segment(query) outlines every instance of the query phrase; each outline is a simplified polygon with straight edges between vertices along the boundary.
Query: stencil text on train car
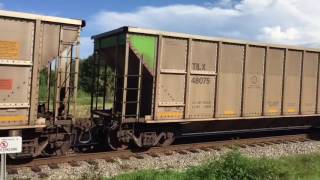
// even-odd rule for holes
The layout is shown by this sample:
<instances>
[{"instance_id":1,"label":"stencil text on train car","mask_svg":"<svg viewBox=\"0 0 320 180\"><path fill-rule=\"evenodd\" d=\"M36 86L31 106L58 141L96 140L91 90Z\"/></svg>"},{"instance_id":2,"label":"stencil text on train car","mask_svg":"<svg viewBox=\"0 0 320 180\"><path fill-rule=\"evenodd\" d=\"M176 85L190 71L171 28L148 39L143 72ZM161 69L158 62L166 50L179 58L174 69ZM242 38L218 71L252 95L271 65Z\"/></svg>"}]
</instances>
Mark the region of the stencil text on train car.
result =
<instances>
[{"instance_id":1,"label":"stencil text on train car","mask_svg":"<svg viewBox=\"0 0 320 180\"><path fill-rule=\"evenodd\" d=\"M208 77L198 76L194 76L193 78L192 76L191 82L194 84L200 84L198 85L206 84L210 84L210 78ZM206 64L194 63L192 63L192 70L199 71L206 71Z\"/></svg>"}]
</instances>

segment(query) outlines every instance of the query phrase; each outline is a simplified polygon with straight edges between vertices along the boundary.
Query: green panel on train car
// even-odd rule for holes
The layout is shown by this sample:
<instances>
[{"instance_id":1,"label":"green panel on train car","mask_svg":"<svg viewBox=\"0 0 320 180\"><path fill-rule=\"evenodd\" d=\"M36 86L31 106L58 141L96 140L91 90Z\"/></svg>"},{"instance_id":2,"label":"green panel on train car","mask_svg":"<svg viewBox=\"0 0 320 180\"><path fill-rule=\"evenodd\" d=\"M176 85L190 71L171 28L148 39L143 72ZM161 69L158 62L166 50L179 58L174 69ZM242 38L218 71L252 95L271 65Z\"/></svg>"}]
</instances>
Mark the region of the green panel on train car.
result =
<instances>
[{"instance_id":1,"label":"green panel on train car","mask_svg":"<svg viewBox=\"0 0 320 180\"><path fill-rule=\"evenodd\" d=\"M119 45L124 45L125 43L125 34L122 34L118 36L113 36L102 39L100 43L101 43L100 45L98 40L97 45L97 47L100 48L106 48L115 46L117 42L117 37L119 37Z\"/></svg>"},{"instance_id":2,"label":"green panel on train car","mask_svg":"<svg viewBox=\"0 0 320 180\"><path fill-rule=\"evenodd\" d=\"M143 58L145 64L146 63L148 67L149 68L153 71L155 71L154 70L156 59L156 52L157 42L157 38L152 36L138 35L132 34L134 35L130 35L129 40L130 38L130 45L140 58Z\"/></svg>"}]
</instances>

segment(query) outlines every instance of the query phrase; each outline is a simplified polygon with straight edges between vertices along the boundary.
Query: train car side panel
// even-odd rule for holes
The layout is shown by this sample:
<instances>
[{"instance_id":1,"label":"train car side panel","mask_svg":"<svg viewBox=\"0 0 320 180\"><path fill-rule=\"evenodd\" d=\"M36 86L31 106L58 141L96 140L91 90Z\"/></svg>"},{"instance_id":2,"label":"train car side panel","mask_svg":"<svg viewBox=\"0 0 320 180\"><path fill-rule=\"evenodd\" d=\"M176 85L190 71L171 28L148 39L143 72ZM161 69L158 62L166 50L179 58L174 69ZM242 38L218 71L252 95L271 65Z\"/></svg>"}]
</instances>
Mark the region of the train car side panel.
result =
<instances>
[{"instance_id":1,"label":"train car side panel","mask_svg":"<svg viewBox=\"0 0 320 180\"><path fill-rule=\"evenodd\" d=\"M1 101L0 106L0 122L1 126L16 125L27 125L29 121L31 75L33 52L34 27L35 25L34 21L24 20L18 20L4 17L0 19L1 32L0 37L0 70L1 74L0 81L0 97Z\"/></svg>"},{"instance_id":2,"label":"train car side panel","mask_svg":"<svg viewBox=\"0 0 320 180\"><path fill-rule=\"evenodd\" d=\"M249 46L248 45L247 54L247 58L245 64L244 96L243 103L243 116L261 116L262 114L263 89L264 72L264 68L266 48L265 47Z\"/></svg>"},{"instance_id":3,"label":"train car side panel","mask_svg":"<svg viewBox=\"0 0 320 180\"><path fill-rule=\"evenodd\" d=\"M303 51L287 50L287 53L285 63L285 67L283 96L283 114L286 115L299 114L300 94L301 71L302 55Z\"/></svg>"},{"instance_id":4,"label":"train car side panel","mask_svg":"<svg viewBox=\"0 0 320 180\"><path fill-rule=\"evenodd\" d=\"M218 81L217 86L218 95L217 96L216 117L237 117L241 116L241 108L242 86L243 66L244 58L244 54L245 46L243 45L222 43L221 51L221 55L219 61Z\"/></svg>"},{"instance_id":5,"label":"train car side panel","mask_svg":"<svg viewBox=\"0 0 320 180\"><path fill-rule=\"evenodd\" d=\"M318 53L306 52L304 54L302 78L301 103L301 114L315 114L316 112L316 102L317 96L316 98L317 92L317 83L318 63Z\"/></svg>"},{"instance_id":6,"label":"train car side panel","mask_svg":"<svg viewBox=\"0 0 320 180\"><path fill-rule=\"evenodd\" d=\"M161 119L179 119L183 118L184 114L185 98L185 87L187 55L187 51L188 43L186 39L181 39L164 37L162 41L162 57L160 65L159 89L157 94L159 101L158 106L156 114L156 118Z\"/></svg>"},{"instance_id":7,"label":"train car side panel","mask_svg":"<svg viewBox=\"0 0 320 180\"><path fill-rule=\"evenodd\" d=\"M271 48L268 50L268 54L266 62L265 84L264 101L264 115L280 115L281 113L282 97L282 92L283 70L283 64L285 56L285 50L283 49L277 49Z\"/></svg>"},{"instance_id":8,"label":"train car side panel","mask_svg":"<svg viewBox=\"0 0 320 180\"><path fill-rule=\"evenodd\" d=\"M320 53L316 53L318 54L318 73L317 80L318 78L317 91L317 98L316 107L317 105L316 109L316 113L319 114L320 114Z\"/></svg>"},{"instance_id":9,"label":"train car side panel","mask_svg":"<svg viewBox=\"0 0 320 180\"><path fill-rule=\"evenodd\" d=\"M192 55L191 59L190 68L189 90L188 111L188 118L212 118L214 115L215 88L216 76L215 78L216 71L217 53L218 43L214 42L198 41L194 40L192 43Z\"/></svg>"}]
</instances>

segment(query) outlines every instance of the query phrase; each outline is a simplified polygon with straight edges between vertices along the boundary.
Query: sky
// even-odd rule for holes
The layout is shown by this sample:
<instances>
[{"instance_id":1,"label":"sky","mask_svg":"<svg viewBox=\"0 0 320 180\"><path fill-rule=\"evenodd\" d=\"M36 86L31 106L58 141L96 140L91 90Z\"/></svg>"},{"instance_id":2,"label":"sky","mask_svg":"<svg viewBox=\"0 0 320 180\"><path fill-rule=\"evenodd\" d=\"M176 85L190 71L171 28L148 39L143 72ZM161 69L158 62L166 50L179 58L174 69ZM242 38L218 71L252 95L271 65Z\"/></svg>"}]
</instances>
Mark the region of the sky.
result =
<instances>
[{"instance_id":1,"label":"sky","mask_svg":"<svg viewBox=\"0 0 320 180\"><path fill-rule=\"evenodd\" d=\"M124 26L133 26L137 27L203 35L247 40L272 43L296 45L310 47L320 47L320 7L318 4L319 0L120 0L32 0L0 0L0 8L6 10L18 11L25 12L86 20L87 25L83 30L81 40L81 57L85 58L91 54L93 45L90 36L112 30Z\"/></svg>"}]
</instances>

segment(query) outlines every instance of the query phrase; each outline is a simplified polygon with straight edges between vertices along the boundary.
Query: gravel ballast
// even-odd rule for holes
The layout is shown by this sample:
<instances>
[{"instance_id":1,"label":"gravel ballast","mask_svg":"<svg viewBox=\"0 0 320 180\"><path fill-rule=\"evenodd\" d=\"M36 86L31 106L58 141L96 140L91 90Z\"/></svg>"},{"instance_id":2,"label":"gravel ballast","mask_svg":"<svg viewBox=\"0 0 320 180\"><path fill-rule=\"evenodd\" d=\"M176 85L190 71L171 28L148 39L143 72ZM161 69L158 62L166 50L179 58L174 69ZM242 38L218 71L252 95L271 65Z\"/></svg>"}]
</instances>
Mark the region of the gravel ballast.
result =
<instances>
[{"instance_id":1,"label":"gravel ballast","mask_svg":"<svg viewBox=\"0 0 320 180\"><path fill-rule=\"evenodd\" d=\"M29 168L23 168L18 170L18 174L12 175L8 175L8 179L42 179L44 178L57 180L60 179L85 179L94 175L108 177L116 176L120 174L137 170L150 169L169 169L182 170L191 166L195 166L204 163L211 159L217 158L220 156L232 150L224 147L223 149L219 150L201 151L198 153L192 153L184 154L174 153L168 156L152 157L145 154L143 159L139 159L132 157L128 160L116 159L116 162L107 162L103 160L98 160L92 165L85 162L79 162L79 167L73 167L66 163L64 164L59 164L59 169L52 169L47 166L41 166L42 173L35 173ZM276 158L290 155L301 154L306 154L320 152L320 141L307 141L305 142L301 142L277 144L262 146L239 148L239 151L244 155L252 157L263 157Z\"/></svg>"}]
</instances>

